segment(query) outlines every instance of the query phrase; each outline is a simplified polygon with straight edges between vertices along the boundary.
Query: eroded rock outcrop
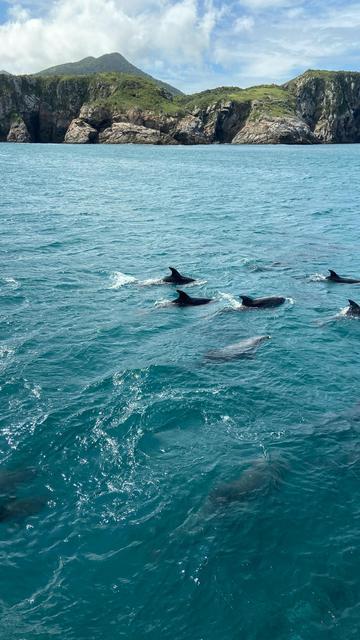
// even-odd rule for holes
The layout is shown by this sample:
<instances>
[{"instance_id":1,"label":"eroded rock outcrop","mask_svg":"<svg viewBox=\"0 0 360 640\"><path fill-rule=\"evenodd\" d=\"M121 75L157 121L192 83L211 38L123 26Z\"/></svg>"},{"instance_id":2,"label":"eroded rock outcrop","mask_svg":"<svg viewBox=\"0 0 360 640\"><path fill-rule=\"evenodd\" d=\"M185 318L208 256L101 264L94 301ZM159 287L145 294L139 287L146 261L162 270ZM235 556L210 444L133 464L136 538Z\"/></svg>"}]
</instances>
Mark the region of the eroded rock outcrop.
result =
<instances>
[{"instance_id":1,"label":"eroded rock outcrop","mask_svg":"<svg viewBox=\"0 0 360 640\"><path fill-rule=\"evenodd\" d=\"M24 121L20 118L12 122L10 129L7 136L7 142L26 143L31 143L31 137Z\"/></svg>"},{"instance_id":2,"label":"eroded rock outcrop","mask_svg":"<svg viewBox=\"0 0 360 640\"><path fill-rule=\"evenodd\" d=\"M109 144L126 144L130 143L145 144L153 144L157 145L164 144L176 144L176 141L166 134L162 134L159 130L157 130L126 122L114 122L111 126L104 129L99 135L99 142Z\"/></svg>"},{"instance_id":3,"label":"eroded rock outcrop","mask_svg":"<svg viewBox=\"0 0 360 640\"><path fill-rule=\"evenodd\" d=\"M32 142L63 142L65 134L72 120L79 115L80 108L87 99L88 95L88 81L81 78L74 80L63 78L49 78L45 79L28 76L0 76L0 141L6 141L14 119L14 114L25 123Z\"/></svg>"},{"instance_id":4,"label":"eroded rock outcrop","mask_svg":"<svg viewBox=\"0 0 360 640\"><path fill-rule=\"evenodd\" d=\"M280 117L264 115L258 119L254 120L249 119L244 126L232 140L232 144L316 144L318 141L316 137L305 122L296 116L284 116Z\"/></svg>"},{"instance_id":5,"label":"eroded rock outcrop","mask_svg":"<svg viewBox=\"0 0 360 640\"><path fill-rule=\"evenodd\" d=\"M64 142L70 144L87 144L96 142L98 137L98 131L93 127L86 122L79 118L75 118L71 123L65 135Z\"/></svg>"},{"instance_id":6,"label":"eroded rock outcrop","mask_svg":"<svg viewBox=\"0 0 360 640\"><path fill-rule=\"evenodd\" d=\"M309 71L286 85L290 92L294 93L296 101L296 112L309 126L319 141L325 143L348 143L360 142L360 74L349 72L315 72Z\"/></svg>"}]
</instances>

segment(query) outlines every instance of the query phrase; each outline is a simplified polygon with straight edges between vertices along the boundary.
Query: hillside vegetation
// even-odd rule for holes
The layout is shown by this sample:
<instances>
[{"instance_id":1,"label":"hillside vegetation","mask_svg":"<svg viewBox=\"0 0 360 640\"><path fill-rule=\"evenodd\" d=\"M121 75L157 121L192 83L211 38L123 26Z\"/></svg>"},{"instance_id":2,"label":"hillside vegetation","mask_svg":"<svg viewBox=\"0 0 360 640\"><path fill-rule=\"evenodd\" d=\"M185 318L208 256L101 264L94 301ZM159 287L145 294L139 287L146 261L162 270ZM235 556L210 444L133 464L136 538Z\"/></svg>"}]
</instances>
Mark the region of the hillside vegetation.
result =
<instances>
[{"instance_id":1,"label":"hillside vegetation","mask_svg":"<svg viewBox=\"0 0 360 640\"><path fill-rule=\"evenodd\" d=\"M34 75L41 76L68 76L89 75L101 73L123 73L141 77L153 81L157 85L167 90L173 95L181 95L181 91L162 81L157 79L146 73L128 61L125 57L118 53L106 54L97 58L90 56L78 61L54 66L43 70Z\"/></svg>"},{"instance_id":2,"label":"hillside vegetation","mask_svg":"<svg viewBox=\"0 0 360 640\"><path fill-rule=\"evenodd\" d=\"M107 143L196 144L226 143L243 144L304 144L360 142L360 72L308 71L283 85L266 84L243 89L238 87L220 87L191 95L175 94L166 86L145 75L112 71L75 75L71 64L72 74L53 75L54 68L43 75L15 76L0 74L0 141L31 142ZM95 59L85 59L82 63L92 65Z\"/></svg>"}]
</instances>

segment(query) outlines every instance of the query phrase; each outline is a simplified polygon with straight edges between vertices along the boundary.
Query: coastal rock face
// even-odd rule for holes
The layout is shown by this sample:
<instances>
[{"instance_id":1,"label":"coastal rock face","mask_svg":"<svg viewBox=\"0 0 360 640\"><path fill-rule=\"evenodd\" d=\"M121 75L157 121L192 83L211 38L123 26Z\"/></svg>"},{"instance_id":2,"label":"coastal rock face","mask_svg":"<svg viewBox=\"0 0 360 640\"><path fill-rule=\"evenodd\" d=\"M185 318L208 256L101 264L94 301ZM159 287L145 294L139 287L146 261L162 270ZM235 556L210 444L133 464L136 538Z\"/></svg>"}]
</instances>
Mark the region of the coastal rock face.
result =
<instances>
[{"instance_id":1,"label":"coastal rock face","mask_svg":"<svg viewBox=\"0 0 360 640\"><path fill-rule=\"evenodd\" d=\"M87 82L82 78L78 78L76 82L72 82L71 79L53 78L43 79L30 76L0 76L0 141L6 141L16 113L16 119L24 121L32 142L63 142L65 134L72 120L78 116L81 107L87 97Z\"/></svg>"},{"instance_id":2,"label":"coastal rock face","mask_svg":"<svg viewBox=\"0 0 360 640\"><path fill-rule=\"evenodd\" d=\"M79 119L85 122L92 127L98 130L110 126L112 121L113 115L110 109L104 106L98 105L84 104L81 108L79 115Z\"/></svg>"},{"instance_id":3,"label":"coastal rock face","mask_svg":"<svg viewBox=\"0 0 360 640\"><path fill-rule=\"evenodd\" d=\"M128 143L149 144L153 144L157 145L162 144L175 144L175 140L173 140L166 134L162 134L160 131L141 126L123 122L116 122L109 127L104 129L99 135L99 142L110 144L124 144Z\"/></svg>"},{"instance_id":4,"label":"coastal rock face","mask_svg":"<svg viewBox=\"0 0 360 640\"><path fill-rule=\"evenodd\" d=\"M213 136L215 140L221 143L230 143L242 127L244 126L251 111L251 102L237 103L234 101L227 101L220 104L219 107L212 107L211 112L214 128Z\"/></svg>"},{"instance_id":5,"label":"coastal rock face","mask_svg":"<svg viewBox=\"0 0 360 640\"><path fill-rule=\"evenodd\" d=\"M25 123L22 119L18 119L12 123L9 131L7 137L7 142L27 143L31 143L31 137Z\"/></svg>"},{"instance_id":6,"label":"coastal rock face","mask_svg":"<svg viewBox=\"0 0 360 640\"><path fill-rule=\"evenodd\" d=\"M204 121L201 117L189 114L179 120L172 132L173 137L181 144L206 144L211 141L204 131Z\"/></svg>"},{"instance_id":7,"label":"coastal rock face","mask_svg":"<svg viewBox=\"0 0 360 640\"><path fill-rule=\"evenodd\" d=\"M302 144L360 142L360 73L309 71L284 85L264 85L243 90L236 87L222 87L190 96L174 96L164 89L145 79L115 73L68 77L8 76L0 74L0 141L86 143L197 144L225 143L244 144Z\"/></svg>"},{"instance_id":8,"label":"coastal rock face","mask_svg":"<svg viewBox=\"0 0 360 640\"><path fill-rule=\"evenodd\" d=\"M318 142L316 137L305 122L296 116L279 117L263 116L256 120L248 120L246 124L232 140L232 144L313 144Z\"/></svg>"},{"instance_id":9,"label":"coastal rock face","mask_svg":"<svg viewBox=\"0 0 360 640\"><path fill-rule=\"evenodd\" d=\"M90 125L79 118L72 121L66 133L65 137L64 142L70 144L85 144L94 143L97 139L98 135L98 131Z\"/></svg>"},{"instance_id":10,"label":"coastal rock face","mask_svg":"<svg viewBox=\"0 0 360 640\"><path fill-rule=\"evenodd\" d=\"M296 112L310 127L319 141L323 143L339 143L360 142L360 74L348 72L313 72L309 71L287 85L290 91L294 92L296 103Z\"/></svg>"}]
</instances>

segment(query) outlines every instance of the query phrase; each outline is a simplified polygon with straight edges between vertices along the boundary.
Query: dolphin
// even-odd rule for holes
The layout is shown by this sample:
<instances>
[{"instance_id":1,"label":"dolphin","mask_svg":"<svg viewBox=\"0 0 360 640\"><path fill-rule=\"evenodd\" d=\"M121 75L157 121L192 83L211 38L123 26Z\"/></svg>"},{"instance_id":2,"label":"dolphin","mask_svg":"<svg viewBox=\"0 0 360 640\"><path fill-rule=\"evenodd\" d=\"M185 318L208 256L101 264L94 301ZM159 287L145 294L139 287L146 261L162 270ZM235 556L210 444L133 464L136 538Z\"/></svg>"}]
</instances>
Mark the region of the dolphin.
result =
<instances>
[{"instance_id":1,"label":"dolphin","mask_svg":"<svg viewBox=\"0 0 360 640\"><path fill-rule=\"evenodd\" d=\"M338 275L335 271L331 270L329 270L330 275L326 277L326 280L333 282L342 283L354 284L355 283L360 283L360 279L345 278L341 276Z\"/></svg>"},{"instance_id":2,"label":"dolphin","mask_svg":"<svg viewBox=\"0 0 360 640\"><path fill-rule=\"evenodd\" d=\"M286 469L286 464L281 458L277 459L264 457L257 460L243 471L239 477L227 483L223 483L214 488L211 492L208 499L210 504L219 506L226 505L236 502L244 502L269 493L272 488L276 488L280 483Z\"/></svg>"},{"instance_id":3,"label":"dolphin","mask_svg":"<svg viewBox=\"0 0 360 640\"><path fill-rule=\"evenodd\" d=\"M45 498L35 497L31 497L27 498L14 498L9 500L4 503L0 504L0 522L4 522L10 520L21 520L30 516L35 515L41 511L45 506L47 502Z\"/></svg>"},{"instance_id":4,"label":"dolphin","mask_svg":"<svg viewBox=\"0 0 360 640\"><path fill-rule=\"evenodd\" d=\"M352 300L349 299L349 307L346 312L346 316L354 316L359 317L360 315L360 305Z\"/></svg>"},{"instance_id":5,"label":"dolphin","mask_svg":"<svg viewBox=\"0 0 360 640\"><path fill-rule=\"evenodd\" d=\"M0 496L9 495L19 486L26 483L32 481L36 473L34 468L28 467L30 468L3 469L0 470Z\"/></svg>"},{"instance_id":6,"label":"dolphin","mask_svg":"<svg viewBox=\"0 0 360 640\"><path fill-rule=\"evenodd\" d=\"M190 283L195 281L195 279L181 275L175 268L171 267L169 267L170 271L171 271L171 275L163 277L163 282L174 284L185 284Z\"/></svg>"},{"instance_id":7,"label":"dolphin","mask_svg":"<svg viewBox=\"0 0 360 640\"><path fill-rule=\"evenodd\" d=\"M270 297L256 298L252 298L248 296L240 296L242 303L245 307L268 308L282 305L286 301L286 297Z\"/></svg>"},{"instance_id":8,"label":"dolphin","mask_svg":"<svg viewBox=\"0 0 360 640\"><path fill-rule=\"evenodd\" d=\"M195 306L207 304L211 302L213 300L210 298L195 298L190 296L184 292L180 290L176 290L179 295L180 296L171 303L176 304L179 306Z\"/></svg>"},{"instance_id":9,"label":"dolphin","mask_svg":"<svg viewBox=\"0 0 360 640\"><path fill-rule=\"evenodd\" d=\"M208 351L205 355L205 359L216 362L224 362L236 359L249 357L258 345L272 337L268 335L263 335L261 336L257 336L243 340L237 343L232 344L222 348Z\"/></svg>"},{"instance_id":10,"label":"dolphin","mask_svg":"<svg viewBox=\"0 0 360 640\"><path fill-rule=\"evenodd\" d=\"M215 485L208 495L199 510L195 511L190 510L183 524L179 527L180 531L193 535L199 533L203 533L205 527L213 522L213 519L223 515L232 507L239 505L246 508L249 502L268 495L272 490L278 488L283 481L284 476L289 467L287 460L279 452L274 455L267 455L248 462L246 468L232 480Z\"/></svg>"}]
</instances>

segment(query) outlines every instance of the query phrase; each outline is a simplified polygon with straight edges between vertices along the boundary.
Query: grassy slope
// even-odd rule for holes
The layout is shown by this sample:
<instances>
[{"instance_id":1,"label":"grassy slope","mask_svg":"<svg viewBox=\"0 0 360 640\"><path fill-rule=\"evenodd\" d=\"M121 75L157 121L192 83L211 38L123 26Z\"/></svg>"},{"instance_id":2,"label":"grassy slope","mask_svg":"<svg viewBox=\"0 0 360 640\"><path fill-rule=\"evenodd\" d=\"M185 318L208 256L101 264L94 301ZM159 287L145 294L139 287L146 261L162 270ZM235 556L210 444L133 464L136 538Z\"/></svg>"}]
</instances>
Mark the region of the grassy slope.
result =
<instances>
[{"instance_id":1,"label":"grassy slope","mask_svg":"<svg viewBox=\"0 0 360 640\"><path fill-rule=\"evenodd\" d=\"M205 108L209 105L223 101L232 101L240 103L251 102L257 101L253 106L252 117L255 118L264 112L270 115L285 115L294 112L294 101L292 97L284 87L275 85L260 85L245 89L241 89L237 87L222 87L189 96L181 97L177 101L188 109L201 108Z\"/></svg>"},{"instance_id":2,"label":"grassy slope","mask_svg":"<svg viewBox=\"0 0 360 640\"><path fill-rule=\"evenodd\" d=\"M282 86L274 85L262 85L243 89L236 87L221 87L191 95L174 96L151 80L143 77L120 73L103 73L79 76L47 76L41 77L27 76L16 78L25 86L29 82L35 92L51 103L63 106L70 96L75 94L87 96L85 101L94 104L108 106L112 109L123 111L133 108L171 115L183 115L195 109L205 109L209 106L231 101L242 103L252 103L251 118L256 119L262 115L281 116L295 113L295 86L301 77L341 80L347 76L360 78L360 73L317 71L310 71ZM11 93L13 77L2 75L0 79L0 94Z\"/></svg>"},{"instance_id":3,"label":"grassy slope","mask_svg":"<svg viewBox=\"0 0 360 640\"><path fill-rule=\"evenodd\" d=\"M111 96L106 98L97 98L93 102L97 104L105 104L120 110L124 110L134 107L171 115L184 114L195 109L205 109L209 106L222 102L231 101L241 103L257 101L253 108L253 118L264 112L271 115L282 115L294 113L294 100L292 96L284 87L273 85L267 85L257 86L246 89L241 89L237 87L222 87L192 95L171 97L150 81L125 74L100 74L93 77L90 84L94 92L97 84L101 81L105 81L111 85Z\"/></svg>"},{"instance_id":4,"label":"grassy slope","mask_svg":"<svg viewBox=\"0 0 360 640\"><path fill-rule=\"evenodd\" d=\"M173 95L182 95L182 92L168 84L154 78L132 64L119 53L114 53L110 54L106 54L97 58L92 57L88 57L76 62L54 66L34 74L41 77L52 76L72 76L91 75L101 73L122 73L135 76L138 76L151 81L168 91Z\"/></svg>"},{"instance_id":5,"label":"grassy slope","mask_svg":"<svg viewBox=\"0 0 360 640\"><path fill-rule=\"evenodd\" d=\"M107 84L110 88L111 95L107 97L96 97L89 101L93 104L108 106L113 109L117 109L121 111L127 110L131 108L137 108L145 110L153 111L157 113L176 114L179 110L177 99L172 97L168 92L157 85L152 81L132 75L115 73L107 73L105 74L98 74L91 76L89 86L90 95L96 96L98 92L98 88L99 84Z\"/></svg>"}]
</instances>

